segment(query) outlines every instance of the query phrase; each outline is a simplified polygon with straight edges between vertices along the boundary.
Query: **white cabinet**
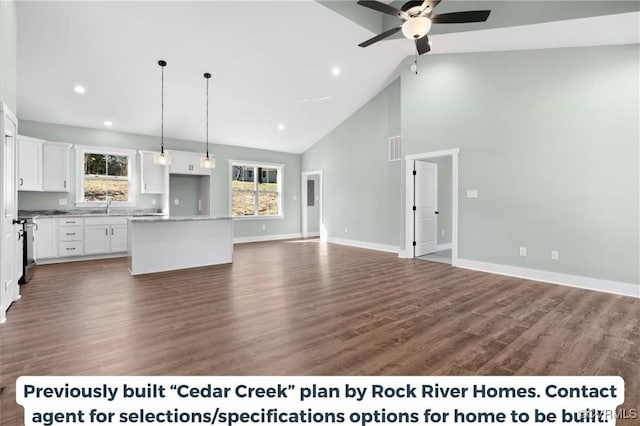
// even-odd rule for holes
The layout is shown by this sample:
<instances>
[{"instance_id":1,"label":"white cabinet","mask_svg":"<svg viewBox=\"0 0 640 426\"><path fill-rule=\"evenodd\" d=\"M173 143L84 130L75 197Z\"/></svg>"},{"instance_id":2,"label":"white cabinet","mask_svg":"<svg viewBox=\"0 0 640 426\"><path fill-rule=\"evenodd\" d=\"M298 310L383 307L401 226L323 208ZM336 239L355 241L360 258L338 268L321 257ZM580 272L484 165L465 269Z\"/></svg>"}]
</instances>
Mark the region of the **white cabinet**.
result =
<instances>
[{"instance_id":1,"label":"white cabinet","mask_svg":"<svg viewBox=\"0 0 640 426\"><path fill-rule=\"evenodd\" d=\"M18 136L18 191L42 191L42 181L43 155L42 147L44 141L30 137Z\"/></svg>"},{"instance_id":2,"label":"white cabinet","mask_svg":"<svg viewBox=\"0 0 640 426\"><path fill-rule=\"evenodd\" d=\"M140 163L141 188L139 192L147 194L162 194L165 190L165 182L166 166L154 164L153 158L155 153L146 151L139 151Z\"/></svg>"},{"instance_id":3,"label":"white cabinet","mask_svg":"<svg viewBox=\"0 0 640 426\"><path fill-rule=\"evenodd\" d=\"M110 248L110 252L114 253L117 252L126 252L128 248L128 242L127 225L125 224L123 225L111 225L111 233Z\"/></svg>"},{"instance_id":4,"label":"white cabinet","mask_svg":"<svg viewBox=\"0 0 640 426\"><path fill-rule=\"evenodd\" d=\"M86 255L95 254L109 253L109 225L86 225L85 230L85 251Z\"/></svg>"},{"instance_id":5,"label":"white cabinet","mask_svg":"<svg viewBox=\"0 0 640 426\"><path fill-rule=\"evenodd\" d=\"M25 191L69 192L69 157L71 144L51 142L19 135L18 142L18 190Z\"/></svg>"},{"instance_id":6,"label":"white cabinet","mask_svg":"<svg viewBox=\"0 0 640 426\"><path fill-rule=\"evenodd\" d=\"M56 192L69 192L69 168L70 144L48 142L43 143L43 191Z\"/></svg>"},{"instance_id":7,"label":"white cabinet","mask_svg":"<svg viewBox=\"0 0 640 426\"><path fill-rule=\"evenodd\" d=\"M82 218L65 218L59 220L58 237L59 244L58 245L58 253L59 257L65 257L82 256L84 253L84 222Z\"/></svg>"},{"instance_id":8,"label":"white cabinet","mask_svg":"<svg viewBox=\"0 0 640 426\"><path fill-rule=\"evenodd\" d=\"M200 158L203 154L198 153L179 151L169 151L171 158L170 173L175 174L200 175L211 175L211 169L203 168L200 167Z\"/></svg>"},{"instance_id":9,"label":"white cabinet","mask_svg":"<svg viewBox=\"0 0 640 426\"><path fill-rule=\"evenodd\" d=\"M58 219L35 219L34 236L34 242L35 260L37 261L43 259L53 258L58 257Z\"/></svg>"},{"instance_id":10,"label":"white cabinet","mask_svg":"<svg viewBox=\"0 0 640 426\"><path fill-rule=\"evenodd\" d=\"M117 253L127 251L127 228L126 219L122 217L99 217L97 218L89 218L85 219L85 254L89 255L93 254Z\"/></svg>"}]
</instances>

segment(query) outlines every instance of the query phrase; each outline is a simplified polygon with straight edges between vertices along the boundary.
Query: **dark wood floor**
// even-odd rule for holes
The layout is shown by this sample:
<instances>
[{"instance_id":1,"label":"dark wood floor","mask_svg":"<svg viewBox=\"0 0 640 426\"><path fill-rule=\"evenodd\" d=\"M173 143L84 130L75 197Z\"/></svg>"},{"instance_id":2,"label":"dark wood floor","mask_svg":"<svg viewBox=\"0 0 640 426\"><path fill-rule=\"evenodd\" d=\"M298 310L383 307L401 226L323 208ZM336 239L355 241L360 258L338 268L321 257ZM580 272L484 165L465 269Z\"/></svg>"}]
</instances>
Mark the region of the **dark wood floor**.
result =
<instances>
[{"instance_id":1,"label":"dark wood floor","mask_svg":"<svg viewBox=\"0 0 640 426\"><path fill-rule=\"evenodd\" d=\"M270 242L235 246L234 264L134 277L127 272L125 259L79 262L38 267L33 281L22 287L23 299L11 306L6 324L0 326L0 378L4 391L0 396L0 425L22 425L22 409L15 404L15 379L21 375L622 375L626 382L626 409L640 408L640 300L454 268L444 264L400 259L396 255L321 243L311 240L303 242Z\"/></svg>"}]
</instances>

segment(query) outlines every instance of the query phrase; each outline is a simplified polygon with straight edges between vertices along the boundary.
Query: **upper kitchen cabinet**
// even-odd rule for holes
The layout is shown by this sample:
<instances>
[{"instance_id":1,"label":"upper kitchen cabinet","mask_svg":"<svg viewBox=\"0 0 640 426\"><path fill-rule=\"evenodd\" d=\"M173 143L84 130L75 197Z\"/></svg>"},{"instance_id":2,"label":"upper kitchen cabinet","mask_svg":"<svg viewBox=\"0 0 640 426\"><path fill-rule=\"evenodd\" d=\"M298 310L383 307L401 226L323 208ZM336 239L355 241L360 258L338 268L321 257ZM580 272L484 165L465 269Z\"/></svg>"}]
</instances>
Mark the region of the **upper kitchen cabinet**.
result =
<instances>
[{"instance_id":1,"label":"upper kitchen cabinet","mask_svg":"<svg viewBox=\"0 0 640 426\"><path fill-rule=\"evenodd\" d=\"M18 136L18 191L69 192L69 160L71 144L55 142L51 142L24 136Z\"/></svg>"},{"instance_id":2,"label":"upper kitchen cabinet","mask_svg":"<svg viewBox=\"0 0 640 426\"><path fill-rule=\"evenodd\" d=\"M171 156L170 173L174 174L197 175L211 175L211 169L203 168L200 167L200 161L201 153L178 151L172 151L174 150L168 152Z\"/></svg>"},{"instance_id":3,"label":"upper kitchen cabinet","mask_svg":"<svg viewBox=\"0 0 640 426\"><path fill-rule=\"evenodd\" d=\"M140 172L141 180L140 178L141 185L140 192L144 194L162 194L165 190L165 182L166 166L154 164L153 157L154 159L154 152L146 151L139 151L140 165Z\"/></svg>"},{"instance_id":4,"label":"upper kitchen cabinet","mask_svg":"<svg viewBox=\"0 0 640 426\"><path fill-rule=\"evenodd\" d=\"M44 141L38 139L22 136L18 136L18 191L42 191L43 153L43 148Z\"/></svg>"},{"instance_id":5,"label":"upper kitchen cabinet","mask_svg":"<svg viewBox=\"0 0 640 426\"><path fill-rule=\"evenodd\" d=\"M54 192L69 192L69 161L71 144L48 142L43 143L43 191Z\"/></svg>"}]
</instances>

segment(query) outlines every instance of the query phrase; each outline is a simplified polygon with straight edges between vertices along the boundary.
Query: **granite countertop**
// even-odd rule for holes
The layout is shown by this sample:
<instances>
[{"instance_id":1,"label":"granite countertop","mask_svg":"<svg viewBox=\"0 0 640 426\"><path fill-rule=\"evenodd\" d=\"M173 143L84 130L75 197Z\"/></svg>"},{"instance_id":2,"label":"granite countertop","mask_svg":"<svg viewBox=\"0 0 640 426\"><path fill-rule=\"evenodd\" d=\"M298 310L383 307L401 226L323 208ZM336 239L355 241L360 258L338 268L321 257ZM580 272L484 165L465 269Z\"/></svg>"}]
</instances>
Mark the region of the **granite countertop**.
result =
<instances>
[{"instance_id":1,"label":"granite countertop","mask_svg":"<svg viewBox=\"0 0 640 426\"><path fill-rule=\"evenodd\" d=\"M163 216L163 213L159 212L158 209L112 209L108 215L104 209L96 210L86 210L77 209L73 210L21 210L17 213L19 218L30 218L45 217L49 218L66 217L112 217L123 216L144 217L153 216L151 217Z\"/></svg>"},{"instance_id":2,"label":"granite countertop","mask_svg":"<svg viewBox=\"0 0 640 426\"><path fill-rule=\"evenodd\" d=\"M231 220L231 217L221 216L159 216L143 216L133 217L129 216L127 219L132 222L156 222L179 221L195 221L218 220Z\"/></svg>"}]
</instances>

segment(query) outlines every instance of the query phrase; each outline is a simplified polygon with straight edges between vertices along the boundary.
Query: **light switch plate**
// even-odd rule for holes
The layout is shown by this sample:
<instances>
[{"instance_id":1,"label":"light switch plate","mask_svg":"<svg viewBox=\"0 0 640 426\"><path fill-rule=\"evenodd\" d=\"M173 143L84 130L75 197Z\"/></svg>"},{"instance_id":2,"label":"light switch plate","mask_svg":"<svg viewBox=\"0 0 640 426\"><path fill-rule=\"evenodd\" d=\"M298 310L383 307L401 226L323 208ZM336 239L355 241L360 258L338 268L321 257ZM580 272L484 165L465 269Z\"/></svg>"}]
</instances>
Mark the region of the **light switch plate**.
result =
<instances>
[{"instance_id":1,"label":"light switch plate","mask_svg":"<svg viewBox=\"0 0 640 426\"><path fill-rule=\"evenodd\" d=\"M527 248L525 247L520 247L519 250L519 255L525 257L527 256Z\"/></svg>"},{"instance_id":2,"label":"light switch plate","mask_svg":"<svg viewBox=\"0 0 640 426\"><path fill-rule=\"evenodd\" d=\"M64 206L62 205L67 205L67 200L66 198L62 198L58 200L59 205Z\"/></svg>"},{"instance_id":3,"label":"light switch plate","mask_svg":"<svg viewBox=\"0 0 640 426\"><path fill-rule=\"evenodd\" d=\"M555 250L552 250L551 253L551 260L558 260L559 258L559 252Z\"/></svg>"},{"instance_id":4,"label":"light switch plate","mask_svg":"<svg viewBox=\"0 0 640 426\"><path fill-rule=\"evenodd\" d=\"M179 199L175 198L177 199L174 199L174 203L175 205L179 205Z\"/></svg>"},{"instance_id":5,"label":"light switch plate","mask_svg":"<svg viewBox=\"0 0 640 426\"><path fill-rule=\"evenodd\" d=\"M478 190L476 189L468 189L467 192L467 198L478 198Z\"/></svg>"}]
</instances>

